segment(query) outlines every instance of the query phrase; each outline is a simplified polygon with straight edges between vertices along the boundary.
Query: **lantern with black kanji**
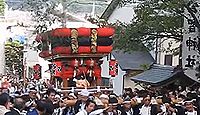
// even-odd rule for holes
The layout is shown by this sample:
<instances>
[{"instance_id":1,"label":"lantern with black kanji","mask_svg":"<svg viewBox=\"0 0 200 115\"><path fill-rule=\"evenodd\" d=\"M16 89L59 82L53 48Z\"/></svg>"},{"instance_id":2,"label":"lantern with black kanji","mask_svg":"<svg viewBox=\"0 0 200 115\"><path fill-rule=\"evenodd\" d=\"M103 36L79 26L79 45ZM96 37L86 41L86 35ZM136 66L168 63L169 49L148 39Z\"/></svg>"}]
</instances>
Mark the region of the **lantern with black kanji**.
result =
<instances>
[{"instance_id":1,"label":"lantern with black kanji","mask_svg":"<svg viewBox=\"0 0 200 115\"><path fill-rule=\"evenodd\" d=\"M33 75L34 79L38 79L37 80L41 78L41 66L38 64L37 64L33 66L33 71L34 71Z\"/></svg>"},{"instance_id":2,"label":"lantern with black kanji","mask_svg":"<svg viewBox=\"0 0 200 115\"><path fill-rule=\"evenodd\" d=\"M116 60L112 59L109 61L109 75L112 75L110 76L115 77L117 74L118 76L118 62Z\"/></svg>"},{"instance_id":3,"label":"lantern with black kanji","mask_svg":"<svg viewBox=\"0 0 200 115\"><path fill-rule=\"evenodd\" d=\"M62 62L60 61L54 61L56 62L52 62L52 65L51 63L49 70L50 68L51 74L52 76L57 77L62 77Z\"/></svg>"}]
</instances>

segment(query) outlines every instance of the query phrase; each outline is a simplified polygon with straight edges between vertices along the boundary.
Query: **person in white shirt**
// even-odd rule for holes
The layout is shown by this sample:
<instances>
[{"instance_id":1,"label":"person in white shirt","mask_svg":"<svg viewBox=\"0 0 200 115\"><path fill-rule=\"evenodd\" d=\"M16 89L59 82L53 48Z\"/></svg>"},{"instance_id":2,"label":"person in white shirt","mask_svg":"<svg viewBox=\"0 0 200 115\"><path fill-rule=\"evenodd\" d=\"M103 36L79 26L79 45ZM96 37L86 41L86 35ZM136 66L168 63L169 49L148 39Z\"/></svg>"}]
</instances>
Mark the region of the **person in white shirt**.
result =
<instances>
[{"instance_id":1,"label":"person in white shirt","mask_svg":"<svg viewBox=\"0 0 200 115\"><path fill-rule=\"evenodd\" d=\"M167 110L165 104L164 105L162 98L163 100L163 96L157 96L156 98L156 102L160 110L158 114L159 115L166 115L167 114Z\"/></svg>"},{"instance_id":2,"label":"person in white shirt","mask_svg":"<svg viewBox=\"0 0 200 115\"><path fill-rule=\"evenodd\" d=\"M185 110L185 115L197 115L197 111L196 111L192 100L186 100L184 104L186 111Z\"/></svg>"},{"instance_id":3,"label":"person in white shirt","mask_svg":"<svg viewBox=\"0 0 200 115\"><path fill-rule=\"evenodd\" d=\"M140 109L140 115L151 115L151 97L148 95L144 97L143 100L143 104L141 108Z\"/></svg>"},{"instance_id":4,"label":"person in white shirt","mask_svg":"<svg viewBox=\"0 0 200 115\"><path fill-rule=\"evenodd\" d=\"M96 103L92 100L87 100L85 105L85 109L82 110L77 113L76 115L90 115L91 112L95 109L96 105Z\"/></svg>"},{"instance_id":5,"label":"person in white shirt","mask_svg":"<svg viewBox=\"0 0 200 115\"><path fill-rule=\"evenodd\" d=\"M3 93L1 94L0 95L0 115L4 115L6 113L10 111L11 104L9 95L7 93Z\"/></svg>"},{"instance_id":6,"label":"person in white shirt","mask_svg":"<svg viewBox=\"0 0 200 115\"><path fill-rule=\"evenodd\" d=\"M84 110L85 106L85 104L88 98L90 93L89 93L87 89L83 89L83 91L82 89L79 96L78 94L78 99L75 104L74 107L75 114L79 112L80 111Z\"/></svg>"}]
</instances>

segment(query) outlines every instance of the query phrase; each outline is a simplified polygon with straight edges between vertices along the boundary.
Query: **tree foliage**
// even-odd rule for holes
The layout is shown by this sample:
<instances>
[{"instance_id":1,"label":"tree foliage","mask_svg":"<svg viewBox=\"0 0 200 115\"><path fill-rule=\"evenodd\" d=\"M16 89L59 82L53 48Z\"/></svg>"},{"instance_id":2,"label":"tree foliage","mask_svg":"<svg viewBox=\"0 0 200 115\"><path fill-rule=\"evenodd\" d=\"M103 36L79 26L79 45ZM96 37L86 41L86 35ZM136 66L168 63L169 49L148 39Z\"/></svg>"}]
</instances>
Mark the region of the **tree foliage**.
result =
<instances>
[{"instance_id":1,"label":"tree foliage","mask_svg":"<svg viewBox=\"0 0 200 115\"><path fill-rule=\"evenodd\" d=\"M14 40L14 41L11 39L9 39L5 44L5 58L7 71L10 75L10 73L17 75L19 75L21 78L23 75L23 47L24 49L23 45L24 44L22 44L18 41Z\"/></svg>"},{"instance_id":2,"label":"tree foliage","mask_svg":"<svg viewBox=\"0 0 200 115\"><path fill-rule=\"evenodd\" d=\"M35 33L40 33L44 32L48 29L47 27L51 26L54 22L58 20L59 21L60 21L60 17L57 15L61 15L57 13L55 9L57 7L60 0L27 0L23 3L22 8L22 10L25 10L31 12L33 19L34 22L36 22L34 26L35 26L36 30Z\"/></svg>"},{"instance_id":3,"label":"tree foliage","mask_svg":"<svg viewBox=\"0 0 200 115\"><path fill-rule=\"evenodd\" d=\"M121 4L125 5L129 3L135 3L134 7L133 9L135 13L134 18L130 24L121 23L117 23L117 29L115 39L116 37L115 47L118 49L123 49L126 51L135 50L139 50L144 49L143 43L146 46L148 50L151 50L155 48L156 39L165 38L172 38L176 40L177 41L181 41L182 39L182 33L184 16L184 1L182 0L141 0L136 3L134 1L128 0L123 0Z\"/></svg>"},{"instance_id":4,"label":"tree foliage","mask_svg":"<svg viewBox=\"0 0 200 115\"><path fill-rule=\"evenodd\" d=\"M4 0L0 0L0 14L1 16L4 12L5 7L5 3Z\"/></svg>"}]
</instances>

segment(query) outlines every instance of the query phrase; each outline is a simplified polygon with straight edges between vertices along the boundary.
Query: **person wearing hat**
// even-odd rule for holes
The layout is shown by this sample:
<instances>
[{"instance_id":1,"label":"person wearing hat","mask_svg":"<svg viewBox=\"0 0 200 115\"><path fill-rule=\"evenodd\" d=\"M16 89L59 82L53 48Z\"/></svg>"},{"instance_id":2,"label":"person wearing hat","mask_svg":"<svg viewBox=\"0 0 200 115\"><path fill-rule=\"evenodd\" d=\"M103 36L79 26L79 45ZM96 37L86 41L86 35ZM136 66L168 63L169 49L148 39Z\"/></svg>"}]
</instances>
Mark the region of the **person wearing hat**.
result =
<instances>
[{"instance_id":1,"label":"person wearing hat","mask_svg":"<svg viewBox=\"0 0 200 115\"><path fill-rule=\"evenodd\" d=\"M110 94L109 97L109 101L108 99L109 104L108 107L109 107L106 111L108 115L121 115L121 111L119 110L118 109L119 104L118 106L118 100L115 94Z\"/></svg>"},{"instance_id":2,"label":"person wearing hat","mask_svg":"<svg viewBox=\"0 0 200 115\"><path fill-rule=\"evenodd\" d=\"M122 104L122 106L119 106L119 110L120 110L122 115L134 115L134 112L132 108L131 101L130 97L128 95L124 100Z\"/></svg>"},{"instance_id":3,"label":"person wearing hat","mask_svg":"<svg viewBox=\"0 0 200 115\"><path fill-rule=\"evenodd\" d=\"M86 102L88 99L89 94L90 94L87 89L83 89L82 91L81 89L80 95L79 93L78 99L75 104L74 106L74 110L76 114L77 113L82 110L84 110Z\"/></svg>"},{"instance_id":4,"label":"person wearing hat","mask_svg":"<svg viewBox=\"0 0 200 115\"><path fill-rule=\"evenodd\" d=\"M194 106L193 100L189 99L186 99L184 103L185 109L185 115L198 115L195 107Z\"/></svg>"},{"instance_id":5,"label":"person wearing hat","mask_svg":"<svg viewBox=\"0 0 200 115\"><path fill-rule=\"evenodd\" d=\"M101 94L99 97L99 98L102 103L104 107L108 107L109 102L109 98L108 95L104 94Z\"/></svg>"}]
</instances>

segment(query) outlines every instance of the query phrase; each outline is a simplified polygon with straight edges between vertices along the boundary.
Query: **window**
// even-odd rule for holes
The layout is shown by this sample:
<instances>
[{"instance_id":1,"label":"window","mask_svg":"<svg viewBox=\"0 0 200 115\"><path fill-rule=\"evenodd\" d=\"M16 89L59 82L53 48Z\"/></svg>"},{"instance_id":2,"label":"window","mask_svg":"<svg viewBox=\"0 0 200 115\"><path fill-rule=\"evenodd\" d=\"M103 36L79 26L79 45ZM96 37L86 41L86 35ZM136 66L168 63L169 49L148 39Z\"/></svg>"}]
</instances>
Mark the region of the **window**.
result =
<instances>
[{"instance_id":1,"label":"window","mask_svg":"<svg viewBox=\"0 0 200 115\"><path fill-rule=\"evenodd\" d=\"M172 62L173 56L171 55L165 55L164 65L165 63L165 65L169 65L172 66Z\"/></svg>"}]
</instances>

